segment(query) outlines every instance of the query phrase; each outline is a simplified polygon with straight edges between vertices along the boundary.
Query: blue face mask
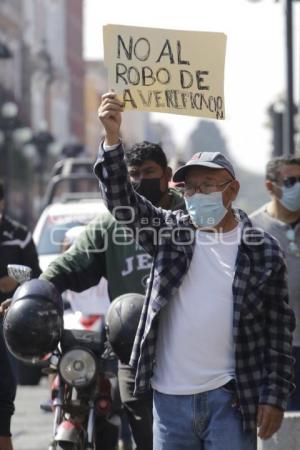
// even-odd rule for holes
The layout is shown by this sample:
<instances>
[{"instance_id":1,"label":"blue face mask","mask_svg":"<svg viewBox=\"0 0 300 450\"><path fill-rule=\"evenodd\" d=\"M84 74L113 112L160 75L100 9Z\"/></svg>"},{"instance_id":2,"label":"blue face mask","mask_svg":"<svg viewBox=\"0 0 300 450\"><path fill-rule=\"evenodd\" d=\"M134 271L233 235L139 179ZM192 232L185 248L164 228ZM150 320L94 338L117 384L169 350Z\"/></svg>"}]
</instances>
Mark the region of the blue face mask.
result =
<instances>
[{"instance_id":1,"label":"blue face mask","mask_svg":"<svg viewBox=\"0 0 300 450\"><path fill-rule=\"evenodd\" d=\"M199 227L213 227L219 224L226 214L228 210L223 206L222 192L216 192L208 194L196 193L189 197L186 197L185 200L187 210L194 224Z\"/></svg>"},{"instance_id":2,"label":"blue face mask","mask_svg":"<svg viewBox=\"0 0 300 450\"><path fill-rule=\"evenodd\" d=\"M300 210L300 182L296 182L293 186L289 187L282 186L282 197L279 199L281 203L284 207L290 211L296 211Z\"/></svg>"}]
</instances>

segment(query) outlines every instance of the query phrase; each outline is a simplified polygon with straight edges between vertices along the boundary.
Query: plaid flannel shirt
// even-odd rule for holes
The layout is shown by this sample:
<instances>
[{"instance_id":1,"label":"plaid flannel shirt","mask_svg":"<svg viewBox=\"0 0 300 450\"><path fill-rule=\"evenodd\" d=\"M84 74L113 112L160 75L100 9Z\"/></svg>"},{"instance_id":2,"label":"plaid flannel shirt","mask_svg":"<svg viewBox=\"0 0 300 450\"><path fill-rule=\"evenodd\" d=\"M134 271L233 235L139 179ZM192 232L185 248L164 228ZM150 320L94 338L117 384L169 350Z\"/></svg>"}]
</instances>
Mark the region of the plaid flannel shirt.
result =
<instances>
[{"instance_id":1,"label":"plaid flannel shirt","mask_svg":"<svg viewBox=\"0 0 300 450\"><path fill-rule=\"evenodd\" d=\"M233 319L233 330L237 395L245 429L255 429L258 403L276 406L282 410L286 409L288 397L294 389L293 380L292 333L295 327L295 317L289 306L286 281L286 267L283 255L278 243L272 236L252 226L244 211L236 210L237 219L243 223L243 232L237 255L233 291L234 310ZM149 285L136 336L130 364L136 368L136 393L143 393L149 390L155 354L159 311L177 291L189 267L193 255L194 243L193 235L194 229L187 214L182 211L167 211L155 207L148 201L134 191L129 180L122 144L117 149L106 151L100 149L99 156L94 169L101 183L108 207L117 219L135 231L137 240L154 259Z\"/></svg>"}]
</instances>

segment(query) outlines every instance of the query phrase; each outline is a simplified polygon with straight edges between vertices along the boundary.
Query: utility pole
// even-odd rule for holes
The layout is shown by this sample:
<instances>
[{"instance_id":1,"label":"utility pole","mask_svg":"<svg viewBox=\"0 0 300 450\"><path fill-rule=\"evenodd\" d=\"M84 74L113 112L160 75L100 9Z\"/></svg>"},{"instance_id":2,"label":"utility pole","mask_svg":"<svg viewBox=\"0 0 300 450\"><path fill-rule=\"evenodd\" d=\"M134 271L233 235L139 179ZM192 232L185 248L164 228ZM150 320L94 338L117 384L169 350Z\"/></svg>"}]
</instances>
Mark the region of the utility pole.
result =
<instances>
[{"instance_id":1,"label":"utility pole","mask_svg":"<svg viewBox=\"0 0 300 450\"><path fill-rule=\"evenodd\" d=\"M295 142L294 117L295 113L294 98L294 91L293 87L294 80L293 47L293 2L298 0L282 0L284 11L285 35L285 57L286 87L283 117L283 147L282 152L286 158L295 155ZM261 0L248 0L254 2Z\"/></svg>"},{"instance_id":2,"label":"utility pole","mask_svg":"<svg viewBox=\"0 0 300 450\"><path fill-rule=\"evenodd\" d=\"M294 104L294 91L293 87L294 79L293 72L294 68L293 59L293 10L292 12L293 4L293 0L284 0L285 17L286 53L286 105L284 117L284 125L283 123L284 131L283 135L284 137L284 156L289 157L293 156L295 152L294 131L294 115L295 111Z\"/></svg>"}]
</instances>

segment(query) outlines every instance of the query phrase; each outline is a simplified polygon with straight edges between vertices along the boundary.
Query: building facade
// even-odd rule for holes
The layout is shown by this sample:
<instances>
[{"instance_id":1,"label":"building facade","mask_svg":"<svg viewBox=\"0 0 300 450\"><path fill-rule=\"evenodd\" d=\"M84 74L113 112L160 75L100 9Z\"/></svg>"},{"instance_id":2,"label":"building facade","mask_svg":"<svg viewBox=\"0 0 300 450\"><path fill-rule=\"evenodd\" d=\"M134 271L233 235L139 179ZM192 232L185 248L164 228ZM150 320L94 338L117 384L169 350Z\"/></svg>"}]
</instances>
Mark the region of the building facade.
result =
<instances>
[{"instance_id":1,"label":"building facade","mask_svg":"<svg viewBox=\"0 0 300 450\"><path fill-rule=\"evenodd\" d=\"M83 46L83 0L66 0L65 6L66 10L65 18L66 46L66 59L68 70L68 77L70 108L69 112L70 118L70 131L79 141L83 143L85 138L84 111L84 75Z\"/></svg>"},{"instance_id":2,"label":"building facade","mask_svg":"<svg viewBox=\"0 0 300 450\"><path fill-rule=\"evenodd\" d=\"M1 103L5 102L8 98L15 98L20 100L22 95L22 69L23 63L22 46L22 0L0 0L0 43L8 49L11 55L11 57L0 59L1 68L0 73Z\"/></svg>"},{"instance_id":3,"label":"building facade","mask_svg":"<svg viewBox=\"0 0 300 450\"><path fill-rule=\"evenodd\" d=\"M23 4L24 32L23 37L28 59L30 63L28 67L30 83L31 103L31 116L33 130L43 127L45 122L57 141L63 144L75 136L80 140L84 139L84 127L81 119L83 115L83 98L84 66L82 54L82 29L83 25L82 10L82 0L50 0L46 2L42 0L26 0Z\"/></svg>"},{"instance_id":4,"label":"building facade","mask_svg":"<svg viewBox=\"0 0 300 450\"><path fill-rule=\"evenodd\" d=\"M47 132L54 139L55 145L49 146L45 154L45 146L38 147L36 138L34 142L35 148L27 152L21 147L8 151L6 143L0 154L5 160L8 154L11 161L5 166L13 168L15 157L20 157L22 161L27 159L29 171L32 166L36 178L40 177L39 184L43 183L39 160L47 160L43 166L45 168L44 183L47 183L50 172L49 168L55 159L60 157L60 151L64 145L75 141L84 143L85 134L84 117L84 65L82 51L83 17L83 0L0 0L0 49L7 48L11 54L11 58L5 58L0 50L0 106L9 101L16 103L18 107L18 122L31 128L34 138L42 132ZM14 198L19 191L20 176L10 169L9 176L4 175L7 182L11 176L10 190ZM15 204L16 199L12 198L11 204Z\"/></svg>"}]
</instances>

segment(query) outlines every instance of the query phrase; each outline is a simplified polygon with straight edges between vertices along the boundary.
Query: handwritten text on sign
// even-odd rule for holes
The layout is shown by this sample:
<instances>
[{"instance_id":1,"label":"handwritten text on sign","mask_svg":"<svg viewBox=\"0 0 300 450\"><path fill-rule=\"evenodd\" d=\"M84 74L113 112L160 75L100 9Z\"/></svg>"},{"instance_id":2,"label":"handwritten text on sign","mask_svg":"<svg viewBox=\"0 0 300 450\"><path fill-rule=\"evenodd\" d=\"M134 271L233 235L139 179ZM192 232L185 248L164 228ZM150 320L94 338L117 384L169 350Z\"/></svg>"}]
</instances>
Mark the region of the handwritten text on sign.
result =
<instances>
[{"instance_id":1,"label":"handwritten text on sign","mask_svg":"<svg viewBox=\"0 0 300 450\"><path fill-rule=\"evenodd\" d=\"M198 116L221 119L225 118L224 105L224 71L226 40L226 36L222 33L183 31L111 25L106 25L103 30L104 38L104 55L105 63L108 69L109 87L115 90L121 97L126 109L132 109Z\"/></svg>"}]
</instances>

